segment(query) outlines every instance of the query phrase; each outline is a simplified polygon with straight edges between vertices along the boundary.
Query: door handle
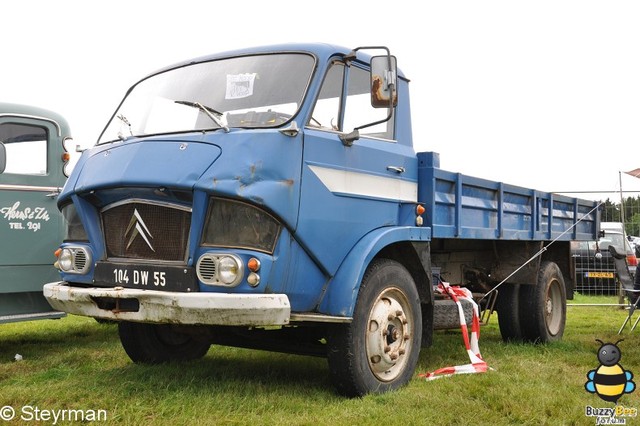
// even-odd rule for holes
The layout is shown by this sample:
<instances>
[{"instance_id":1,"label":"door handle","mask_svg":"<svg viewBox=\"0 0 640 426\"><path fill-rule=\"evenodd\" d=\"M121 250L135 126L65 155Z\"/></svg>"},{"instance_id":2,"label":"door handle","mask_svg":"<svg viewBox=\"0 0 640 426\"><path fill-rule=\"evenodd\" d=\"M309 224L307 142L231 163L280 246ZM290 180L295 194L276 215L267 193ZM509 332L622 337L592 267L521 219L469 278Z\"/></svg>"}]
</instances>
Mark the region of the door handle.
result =
<instances>
[{"instance_id":1,"label":"door handle","mask_svg":"<svg viewBox=\"0 0 640 426\"><path fill-rule=\"evenodd\" d=\"M50 198L54 198L58 196L61 192L61 188L56 188L51 192L47 194L46 193L46 197Z\"/></svg>"},{"instance_id":2,"label":"door handle","mask_svg":"<svg viewBox=\"0 0 640 426\"><path fill-rule=\"evenodd\" d=\"M405 172L405 168L401 166L387 166L386 170L387 169L389 171L393 171L399 174L403 173Z\"/></svg>"}]
</instances>

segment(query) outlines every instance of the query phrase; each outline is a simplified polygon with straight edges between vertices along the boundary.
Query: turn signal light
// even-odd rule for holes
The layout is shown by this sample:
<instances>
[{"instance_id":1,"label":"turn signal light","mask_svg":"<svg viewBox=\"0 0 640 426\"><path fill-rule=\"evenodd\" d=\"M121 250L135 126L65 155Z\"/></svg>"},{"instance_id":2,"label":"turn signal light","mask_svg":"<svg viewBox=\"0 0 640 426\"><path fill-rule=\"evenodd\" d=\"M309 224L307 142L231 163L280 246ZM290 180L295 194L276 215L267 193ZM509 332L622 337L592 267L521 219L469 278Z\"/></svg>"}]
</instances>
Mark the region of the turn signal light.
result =
<instances>
[{"instance_id":1,"label":"turn signal light","mask_svg":"<svg viewBox=\"0 0 640 426\"><path fill-rule=\"evenodd\" d=\"M248 275L247 280L248 284L252 287L256 287L259 285L260 281L260 276L254 272L253 272Z\"/></svg>"},{"instance_id":2,"label":"turn signal light","mask_svg":"<svg viewBox=\"0 0 640 426\"><path fill-rule=\"evenodd\" d=\"M424 222L424 221L421 215L425 213L426 210L424 206L420 205L417 205L416 208L416 226L422 226Z\"/></svg>"},{"instance_id":3,"label":"turn signal light","mask_svg":"<svg viewBox=\"0 0 640 426\"><path fill-rule=\"evenodd\" d=\"M260 262L257 258L251 258L247 263L247 268L252 272L257 272L260 268L261 265Z\"/></svg>"}]
</instances>

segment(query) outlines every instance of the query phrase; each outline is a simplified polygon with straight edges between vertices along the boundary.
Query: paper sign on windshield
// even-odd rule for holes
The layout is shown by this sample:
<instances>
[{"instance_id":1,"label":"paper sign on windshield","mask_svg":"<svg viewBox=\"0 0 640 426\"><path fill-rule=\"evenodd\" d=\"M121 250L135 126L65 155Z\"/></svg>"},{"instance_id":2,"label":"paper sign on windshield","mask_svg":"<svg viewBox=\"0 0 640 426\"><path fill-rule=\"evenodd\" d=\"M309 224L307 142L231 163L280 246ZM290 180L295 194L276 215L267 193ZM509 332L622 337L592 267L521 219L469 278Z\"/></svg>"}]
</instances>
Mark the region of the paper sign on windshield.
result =
<instances>
[{"instance_id":1,"label":"paper sign on windshield","mask_svg":"<svg viewBox=\"0 0 640 426\"><path fill-rule=\"evenodd\" d=\"M243 73L245 74L227 75L227 82L225 99L239 99L248 97L253 95L254 83L257 73Z\"/></svg>"}]
</instances>

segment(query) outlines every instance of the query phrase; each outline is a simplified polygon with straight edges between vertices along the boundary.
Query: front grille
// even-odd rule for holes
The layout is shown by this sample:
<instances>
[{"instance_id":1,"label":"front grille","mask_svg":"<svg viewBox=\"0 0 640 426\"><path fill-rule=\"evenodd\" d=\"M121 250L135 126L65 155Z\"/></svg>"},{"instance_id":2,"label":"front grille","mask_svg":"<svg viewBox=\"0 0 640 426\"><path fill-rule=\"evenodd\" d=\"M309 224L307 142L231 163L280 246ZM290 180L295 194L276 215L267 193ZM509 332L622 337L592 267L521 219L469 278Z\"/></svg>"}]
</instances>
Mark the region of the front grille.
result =
<instances>
[{"instance_id":1,"label":"front grille","mask_svg":"<svg viewBox=\"0 0 640 426\"><path fill-rule=\"evenodd\" d=\"M75 252L74 261L74 269L77 271L85 271L87 267L87 253L83 250L78 250Z\"/></svg>"},{"instance_id":2,"label":"front grille","mask_svg":"<svg viewBox=\"0 0 640 426\"><path fill-rule=\"evenodd\" d=\"M202 282L212 283L216 281L217 277L217 263L214 257L205 255L199 260L197 267L197 273Z\"/></svg>"},{"instance_id":3,"label":"front grille","mask_svg":"<svg viewBox=\"0 0 640 426\"><path fill-rule=\"evenodd\" d=\"M190 228L191 212L178 206L132 202L105 209L102 213L102 223L108 258L128 258L135 259L185 262Z\"/></svg>"}]
</instances>

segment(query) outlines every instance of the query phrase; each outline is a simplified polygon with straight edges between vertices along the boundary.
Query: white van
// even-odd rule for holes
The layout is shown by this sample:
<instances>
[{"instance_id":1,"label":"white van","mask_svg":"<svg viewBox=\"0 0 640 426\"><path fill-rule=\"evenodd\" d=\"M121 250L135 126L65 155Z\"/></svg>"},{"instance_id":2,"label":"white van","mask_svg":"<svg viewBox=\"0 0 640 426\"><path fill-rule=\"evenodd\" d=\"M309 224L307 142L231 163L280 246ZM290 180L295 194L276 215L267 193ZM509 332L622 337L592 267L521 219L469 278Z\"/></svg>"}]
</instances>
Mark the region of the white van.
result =
<instances>
[{"instance_id":1,"label":"white van","mask_svg":"<svg viewBox=\"0 0 640 426\"><path fill-rule=\"evenodd\" d=\"M601 222L600 227L605 233L605 238L608 231L610 231L613 233L621 233L624 237L624 251L627 255L627 261L630 272L634 274L636 270L638 259L636 258L635 251L628 238L622 222Z\"/></svg>"}]
</instances>

